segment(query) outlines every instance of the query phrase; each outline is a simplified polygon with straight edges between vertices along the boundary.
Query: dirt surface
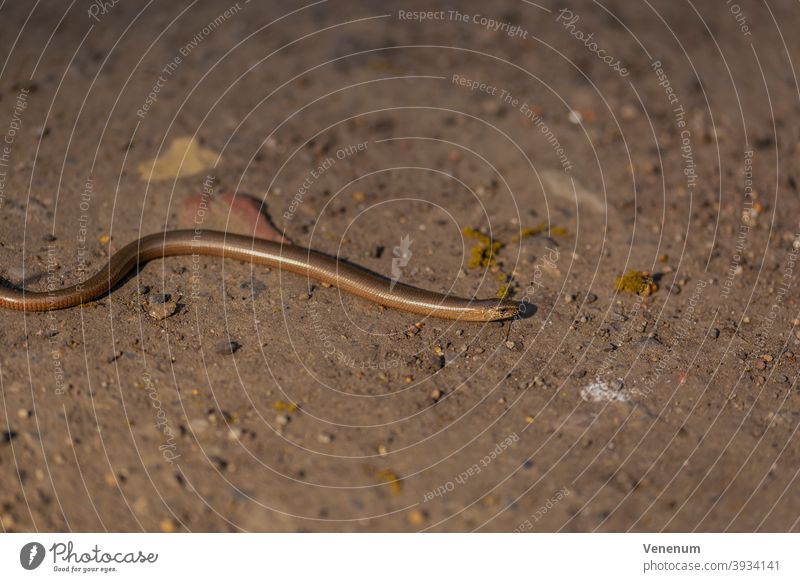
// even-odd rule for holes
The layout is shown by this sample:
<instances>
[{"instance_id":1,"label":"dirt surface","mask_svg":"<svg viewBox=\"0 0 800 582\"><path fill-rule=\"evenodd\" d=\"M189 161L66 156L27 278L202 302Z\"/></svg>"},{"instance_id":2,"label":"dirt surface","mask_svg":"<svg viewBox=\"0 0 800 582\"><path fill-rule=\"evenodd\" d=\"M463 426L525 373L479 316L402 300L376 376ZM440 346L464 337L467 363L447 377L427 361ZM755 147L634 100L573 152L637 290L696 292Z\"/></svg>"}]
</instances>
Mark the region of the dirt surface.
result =
<instances>
[{"instance_id":1,"label":"dirt surface","mask_svg":"<svg viewBox=\"0 0 800 582\"><path fill-rule=\"evenodd\" d=\"M273 232L418 287L465 296L493 297L505 286L532 309L512 326L435 320L380 307L294 275L211 257L179 257L149 262L108 295L80 308L50 313L0 312L0 517L4 531L688 531L798 530L798 371L798 182L798 7L789 2L572 2L567 8L551 2L390 2L152 2L99 3L5 3L1 9L0 134L0 274L6 284L38 291L74 284L102 268L111 253L142 235L170 228L214 228L269 237Z\"/></svg>"}]
</instances>

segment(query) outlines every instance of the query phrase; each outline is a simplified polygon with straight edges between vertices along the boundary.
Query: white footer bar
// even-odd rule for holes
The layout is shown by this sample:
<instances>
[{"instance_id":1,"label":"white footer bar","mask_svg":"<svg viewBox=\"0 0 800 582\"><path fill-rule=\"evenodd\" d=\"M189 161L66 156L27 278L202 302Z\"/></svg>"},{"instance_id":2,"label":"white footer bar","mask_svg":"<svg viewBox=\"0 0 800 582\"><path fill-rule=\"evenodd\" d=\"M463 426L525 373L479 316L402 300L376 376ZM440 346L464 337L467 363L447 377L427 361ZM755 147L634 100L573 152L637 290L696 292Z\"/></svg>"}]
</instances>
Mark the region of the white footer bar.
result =
<instances>
[{"instance_id":1,"label":"white footer bar","mask_svg":"<svg viewBox=\"0 0 800 582\"><path fill-rule=\"evenodd\" d=\"M163 580L168 576L198 575L205 581L216 575L226 582L233 582L236 576L272 580L374 581L473 580L577 580L580 576L587 580L800 580L800 536L793 534L328 534L0 534L0 578L7 580L49 580L82 579L122 581Z\"/></svg>"}]
</instances>

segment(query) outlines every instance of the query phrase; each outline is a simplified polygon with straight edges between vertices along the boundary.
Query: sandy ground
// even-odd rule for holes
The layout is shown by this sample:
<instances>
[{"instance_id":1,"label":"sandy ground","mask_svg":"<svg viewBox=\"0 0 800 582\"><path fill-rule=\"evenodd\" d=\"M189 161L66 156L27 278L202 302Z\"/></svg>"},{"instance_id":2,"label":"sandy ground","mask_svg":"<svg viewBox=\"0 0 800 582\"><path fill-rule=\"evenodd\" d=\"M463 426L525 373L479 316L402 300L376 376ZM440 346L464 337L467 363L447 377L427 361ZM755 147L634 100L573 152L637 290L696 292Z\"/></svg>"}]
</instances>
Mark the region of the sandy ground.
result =
<instances>
[{"instance_id":1,"label":"sandy ground","mask_svg":"<svg viewBox=\"0 0 800 582\"><path fill-rule=\"evenodd\" d=\"M145 234L195 225L253 234L256 211L243 195L265 202L264 213L288 238L414 285L464 296L493 297L504 283L536 308L532 316L511 325L449 322L382 308L298 277L219 258L172 258L148 263L107 296L81 308L48 314L0 312L0 517L4 531L662 531L783 531L800 529L797 336L798 163L798 7L787 2L573 2L566 11L553 2L458 2L386 2L253 3L120 1L113 3L7 3L0 8L0 134L0 275L7 284L39 291L75 284L103 266L111 252ZM630 270L650 272L658 289L646 296L615 290L615 279ZM476 243L464 229L476 229L504 244L492 261L470 268Z\"/></svg>"}]
</instances>

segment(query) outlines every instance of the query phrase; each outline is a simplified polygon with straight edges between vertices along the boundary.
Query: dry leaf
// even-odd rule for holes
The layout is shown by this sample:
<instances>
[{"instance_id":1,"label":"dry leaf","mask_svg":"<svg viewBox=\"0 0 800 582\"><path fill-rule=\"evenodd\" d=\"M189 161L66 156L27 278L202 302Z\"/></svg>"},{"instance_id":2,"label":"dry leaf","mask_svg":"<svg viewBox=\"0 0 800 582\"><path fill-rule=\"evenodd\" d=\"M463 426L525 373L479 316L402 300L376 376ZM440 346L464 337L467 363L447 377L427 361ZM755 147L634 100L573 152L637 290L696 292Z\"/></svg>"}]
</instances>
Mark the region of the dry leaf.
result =
<instances>
[{"instance_id":1,"label":"dry leaf","mask_svg":"<svg viewBox=\"0 0 800 582\"><path fill-rule=\"evenodd\" d=\"M201 172L212 166L217 159L218 154L209 149L202 148L194 138L182 137L174 140L166 151L158 158L141 163L137 168L142 179L155 181L173 179L193 175Z\"/></svg>"}]
</instances>

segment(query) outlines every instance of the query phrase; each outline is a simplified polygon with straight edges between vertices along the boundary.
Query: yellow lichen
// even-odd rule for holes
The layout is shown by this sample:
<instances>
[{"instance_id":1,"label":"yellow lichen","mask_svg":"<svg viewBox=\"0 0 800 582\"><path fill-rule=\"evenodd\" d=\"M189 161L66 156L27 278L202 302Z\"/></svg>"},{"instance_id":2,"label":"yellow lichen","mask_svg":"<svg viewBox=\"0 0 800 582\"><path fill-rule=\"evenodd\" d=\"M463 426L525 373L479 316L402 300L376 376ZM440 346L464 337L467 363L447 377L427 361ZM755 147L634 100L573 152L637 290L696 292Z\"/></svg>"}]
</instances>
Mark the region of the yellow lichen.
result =
<instances>
[{"instance_id":1,"label":"yellow lichen","mask_svg":"<svg viewBox=\"0 0 800 582\"><path fill-rule=\"evenodd\" d=\"M278 400L273 403L274 410L279 411L283 411L293 413L297 411L298 407L296 404L283 401L284 400Z\"/></svg>"},{"instance_id":2,"label":"yellow lichen","mask_svg":"<svg viewBox=\"0 0 800 582\"><path fill-rule=\"evenodd\" d=\"M655 292L658 288L649 272L645 271L630 270L623 276L617 278L615 285L616 290L644 296L648 296Z\"/></svg>"},{"instance_id":3,"label":"yellow lichen","mask_svg":"<svg viewBox=\"0 0 800 582\"><path fill-rule=\"evenodd\" d=\"M464 237L476 239L478 243L470 250L470 258L468 261L467 266L472 269L492 267L496 265L496 254L505 246L503 242L493 240L488 236L475 229L469 228L463 230Z\"/></svg>"},{"instance_id":4,"label":"yellow lichen","mask_svg":"<svg viewBox=\"0 0 800 582\"><path fill-rule=\"evenodd\" d=\"M402 480L396 473L389 469L383 469L376 472L376 478L389 484L391 491L393 495L399 495L402 491Z\"/></svg>"},{"instance_id":5,"label":"yellow lichen","mask_svg":"<svg viewBox=\"0 0 800 582\"><path fill-rule=\"evenodd\" d=\"M515 235L513 240L516 242L523 239L547 233L547 236L565 236L569 233L566 228L558 226L552 226L551 228L547 222L541 222L538 226L532 227L525 227L520 230L519 234Z\"/></svg>"},{"instance_id":6,"label":"yellow lichen","mask_svg":"<svg viewBox=\"0 0 800 582\"><path fill-rule=\"evenodd\" d=\"M497 274L497 279L501 284L496 294L497 299L506 299L512 297L516 291L517 287L516 283L513 278L513 275L509 275L501 272Z\"/></svg>"},{"instance_id":7,"label":"yellow lichen","mask_svg":"<svg viewBox=\"0 0 800 582\"><path fill-rule=\"evenodd\" d=\"M546 226L545 224L535 227L526 227L521 229L519 234L514 237L515 242L523 239L531 237L536 236L542 233Z\"/></svg>"}]
</instances>

